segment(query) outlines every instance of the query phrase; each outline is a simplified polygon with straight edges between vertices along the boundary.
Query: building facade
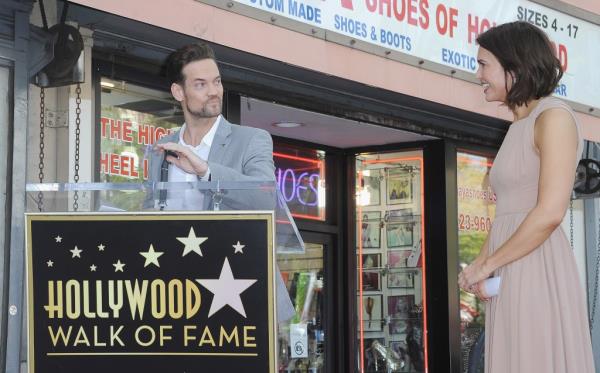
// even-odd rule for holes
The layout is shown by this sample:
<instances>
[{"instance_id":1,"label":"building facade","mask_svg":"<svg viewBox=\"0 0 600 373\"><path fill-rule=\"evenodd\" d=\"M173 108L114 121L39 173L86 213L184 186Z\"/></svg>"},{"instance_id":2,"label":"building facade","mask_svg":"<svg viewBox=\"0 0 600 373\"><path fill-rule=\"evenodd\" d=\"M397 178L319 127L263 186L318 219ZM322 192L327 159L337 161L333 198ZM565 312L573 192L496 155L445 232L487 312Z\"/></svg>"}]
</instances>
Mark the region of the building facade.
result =
<instances>
[{"instance_id":1,"label":"building facade","mask_svg":"<svg viewBox=\"0 0 600 373\"><path fill-rule=\"evenodd\" d=\"M178 47L202 39L215 49L225 89L224 116L233 123L266 129L273 135L277 182L307 246L302 253L278 253L278 263L296 307L304 307L300 292L313 294L308 306L292 322L279 326L279 366L281 372L384 372L466 372L475 355L472 350L483 323L482 305L457 289L459 266L469 262L478 250L493 220L495 198L486 177L512 116L506 108L485 102L476 72L476 36L493 25L517 19L526 20L544 29L553 41L566 74L555 94L571 103L588 139L587 157L598 159L600 132L600 78L590 62L600 59L594 46L600 42L600 5L592 1L518 1L478 4L465 1L397 0L385 1L206 0L116 1L80 0L68 2L44 1L46 23L51 26L64 20L78 29L83 41L83 82L40 91L34 75L52 58L39 2L5 1L0 66L0 87L6 91L0 110L3 116L0 177L5 228L0 234L3 310L0 315L5 371L15 373L27 365L24 284L24 212L40 208L25 185L40 182L143 182L146 178L145 151L158 138L182 124L182 113L172 99L162 68L165 57ZM582 282L587 289L591 312L598 292L596 268L599 206L597 198L576 199L564 222L576 253ZM306 352L298 353L292 348L298 328L308 329ZM47 212L71 208L58 204L42 206ZM93 210L89 200L81 196L80 208ZM600 346L600 334L593 330L594 346ZM116 206L123 201L107 198L105 202Z\"/></svg>"}]
</instances>

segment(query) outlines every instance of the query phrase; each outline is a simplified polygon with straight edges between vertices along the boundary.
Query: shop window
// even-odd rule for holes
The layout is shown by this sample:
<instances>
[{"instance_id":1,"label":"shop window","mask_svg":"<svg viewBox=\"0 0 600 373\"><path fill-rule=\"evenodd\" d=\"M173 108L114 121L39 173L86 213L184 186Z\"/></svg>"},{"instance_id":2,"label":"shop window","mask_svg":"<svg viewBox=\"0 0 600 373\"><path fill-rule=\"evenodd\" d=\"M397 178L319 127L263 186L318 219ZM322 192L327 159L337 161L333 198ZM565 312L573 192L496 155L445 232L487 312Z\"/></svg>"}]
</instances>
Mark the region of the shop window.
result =
<instances>
[{"instance_id":1,"label":"shop window","mask_svg":"<svg viewBox=\"0 0 600 373\"><path fill-rule=\"evenodd\" d=\"M496 198L490 186L489 175L493 161L493 157L463 152L457 152L458 225L459 249L459 264L462 269L476 258L491 228L492 222L495 215ZM462 363L461 372L467 372L471 365L470 371L478 371L483 368L483 350L484 338L482 332L485 325L485 303L473 295L460 290L460 314Z\"/></svg>"},{"instance_id":2,"label":"shop window","mask_svg":"<svg viewBox=\"0 0 600 373\"><path fill-rule=\"evenodd\" d=\"M278 359L280 372L323 372L325 368L325 351L324 347L325 339L323 320L324 312L324 267L323 256L324 248L323 244L305 243L306 251L302 254L277 254L277 262L295 308L296 313L292 319L284 323L280 323L278 329Z\"/></svg>"},{"instance_id":3,"label":"shop window","mask_svg":"<svg viewBox=\"0 0 600 373\"><path fill-rule=\"evenodd\" d=\"M179 103L173 100L170 93L151 89L124 82L101 78L101 105L100 119L98 123L97 135L100 139L100 147L97 158L99 172L98 181L118 183L123 182L143 182L148 179L149 154L155 141L161 137L179 129L184 120L181 112ZM134 206L140 206L143 195L139 193L132 194L112 191L106 194L103 204L118 206L129 210Z\"/></svg>"},{"instance_id":4,"label":"shop window","mask_svg":"<svg viewBox=\"0 0 600 373\"><path fill-rule=\"evenodd\" d=\"M356 219L357 265L357 303L358 367L360 372L427 372L427 352L425 263L423 177L423 159L421 150L409 152L359 155L356 159L356 193L357 215Z\"/></svg>"}]
</instances>

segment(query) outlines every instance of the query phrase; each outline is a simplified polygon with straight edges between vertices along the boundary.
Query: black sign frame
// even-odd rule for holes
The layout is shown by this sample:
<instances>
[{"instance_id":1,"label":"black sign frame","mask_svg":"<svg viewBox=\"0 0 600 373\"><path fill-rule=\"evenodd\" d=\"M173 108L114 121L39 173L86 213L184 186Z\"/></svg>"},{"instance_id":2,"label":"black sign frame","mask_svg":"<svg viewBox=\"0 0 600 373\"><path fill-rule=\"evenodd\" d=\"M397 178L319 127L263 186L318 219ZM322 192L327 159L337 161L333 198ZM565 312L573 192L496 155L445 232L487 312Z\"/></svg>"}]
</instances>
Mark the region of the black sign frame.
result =
<instances>
[{"instance_id":1,"label":"black sign frame","mask_svg":"<svg viewBox=\"0 0 600 373\"><path fill-rule=\"evenodd\" d=\"M134 371L157 372L251 371L276 373L276 327L274 227L274 212L238 211L234 212L154 213L26 213L28 329L29 372L129 372ZM119 291L124 294L119 303Z\"/></svg>"}]
</instances>

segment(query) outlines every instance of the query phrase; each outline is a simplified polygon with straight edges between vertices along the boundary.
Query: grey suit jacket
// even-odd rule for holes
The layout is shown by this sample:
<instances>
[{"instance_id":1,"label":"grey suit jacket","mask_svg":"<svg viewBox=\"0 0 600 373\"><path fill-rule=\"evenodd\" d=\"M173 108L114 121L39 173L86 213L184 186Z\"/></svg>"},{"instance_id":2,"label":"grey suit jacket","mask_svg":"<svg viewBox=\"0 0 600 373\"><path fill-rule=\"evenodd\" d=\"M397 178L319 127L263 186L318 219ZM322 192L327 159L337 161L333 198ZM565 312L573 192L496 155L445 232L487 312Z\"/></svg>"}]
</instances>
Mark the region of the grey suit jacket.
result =
<instances>
[{"instance_id":1,"label":"grey suit jacket","mask_svg":"<svg viewBox=\"0 0 600 373\"><path fill-rule=\"evenodd\" d=\"M233 125L221 117L209 154L208 161L211 181L275 181L273 156L273 146L270 134L262 129ZM259 191L255 192L247 191L230 191L224 197L222 203L226 209L238 210L245 209L273 209L275 205L274 195ZM292 303L280 273L277 270L276 284L277 288L277 318L279 322L290 319L295 313ZM156 182L160 181L160 170L164 157L163 153L153 152L150 160L149 171L149 181ZM179 142L179 131L160 139L157 143ZM157 196L157 192L153 195L149 195L145 204L152 206ZM209 208L210 198L205 198L205 209Z\"/></svg>"},{"instance_id":2,"label":"grey suit jacket","mask_svg":"<svg viewBox=\"0 0 600 373\"><path fill-rule=\"evenodd\" d=\"M275 181L275 169L272 156L273 144L269 133L261 129L233 125L222 117L215 134L207 162L210 168L210 181ZM238 210L243 209L270 209L274 208L275 197L266 195L258 192L252 193L247 191L243 192L231 191L224 196L222 204L224 209ZM149 181L156 182L160 181L161 166L164 155L158 152L152 152L149 167ZM178 142L180 130L158 140L157 143ZM157 197L156 193L151 199L147 199L144 207L151 207ZM210 209L211 198L205 198L204 210Z\"/></svg>"}]
</instances>

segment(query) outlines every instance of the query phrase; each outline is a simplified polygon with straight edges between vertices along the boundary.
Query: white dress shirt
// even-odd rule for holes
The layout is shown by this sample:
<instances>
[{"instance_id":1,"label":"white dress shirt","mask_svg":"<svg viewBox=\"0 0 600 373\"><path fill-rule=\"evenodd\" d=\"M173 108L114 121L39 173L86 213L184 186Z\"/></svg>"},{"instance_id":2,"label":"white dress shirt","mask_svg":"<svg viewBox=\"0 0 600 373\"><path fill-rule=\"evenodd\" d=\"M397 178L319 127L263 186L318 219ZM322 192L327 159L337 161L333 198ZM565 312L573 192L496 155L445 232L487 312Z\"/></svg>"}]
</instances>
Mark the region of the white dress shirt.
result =
<instances>
[{"instance_id":1,"label":"white dress shirt","mask_svg":"<svg viewBox=\"0 0 600 373\"><path fill-rule=\"evenodd\" d=\"M203 210L204 194L197 190L193 189L187 189L185 190L174 190L168 192L166 210ZM184 142L184 135L187 125L184 123L179 133L179 144L183 145L189 148L200 158L207 161L214 138L218 127L221 121L222 116L220 114L212 127L206 134L201 141L199 145L193 146ZM210 177L210 168L208 168L204 176L200 177L195 174L190 174L173 164L169 165L168 182L183 182L208 181Z\"/></svg>"}]
</instances>

